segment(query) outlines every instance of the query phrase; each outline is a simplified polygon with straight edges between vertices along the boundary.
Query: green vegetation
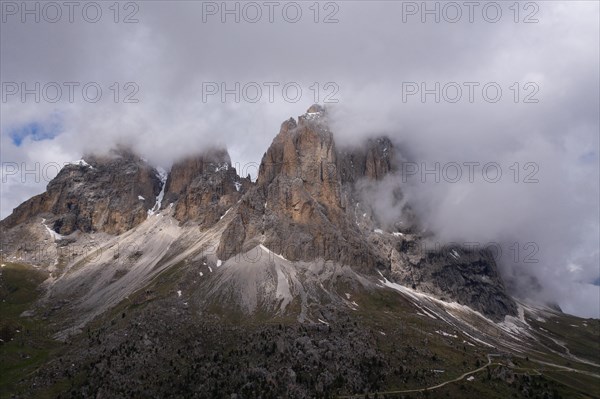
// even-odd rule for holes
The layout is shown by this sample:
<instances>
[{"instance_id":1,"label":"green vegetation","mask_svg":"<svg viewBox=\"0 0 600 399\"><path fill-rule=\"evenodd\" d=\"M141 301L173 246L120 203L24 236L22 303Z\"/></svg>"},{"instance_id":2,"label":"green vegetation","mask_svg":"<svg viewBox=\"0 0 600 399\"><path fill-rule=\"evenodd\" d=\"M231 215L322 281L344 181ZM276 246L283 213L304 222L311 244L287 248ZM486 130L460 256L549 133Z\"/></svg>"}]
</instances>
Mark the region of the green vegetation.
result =
<instances>
[{"instance_id":1,"label":"green vegetation","mask_svg":"<svg viewBox=\"0 0 600 399\"><path fill-rule=\"evenodd\" d=\"M202 296L193 294L212 288L211 274L199 280L196 271L182 262L157 275L149 284L94 320L66 345L53 341L46 321L38 317L21 317L22 312L30 309L40 294L38 287L45 278L43 273L22 265L10 264L3 268L0 287L2 319L0 326L8 338L0 347L2 354L0 391L53 399L60 394L76 397L94 397L102 390L110 395L128 397L186 397L197 391L203 397L230 397L231 392L247 397L293 397L308 395L312 397L443 398L600 398L599 378L560 368L567 367L597 374L600 368L564 356L567 347L575 355L595 360L597 321L559 315L544 322L528 321L537 328L544 328L546 336L532 353L518 355L507 353L488 359L491 349L480 345L447 323L416 312L414 305L404 296L392 290L366 290L346 282L331 283L328 289L358 305L352 307L311 304L308 317L315 323L298 323L297 317L302 307L298 297L292 301L283 315L275 312L276 304L262 304L254 314L248 315L234 305L226 292L208 302L201 302ZM327 314L329 323L317 322L320 314ZM30 389L35 374L38 388ZM42 333L27 335L28 330ZM559 366L544 365L542 360ZM552 340L564 342L561 347Z\"/></svg>"},{"instance_id":2,"label":"green vegetation","mask_svg":"<svg viewBox=\"0 0 600 399\"><path fill-rule=\"evenodd\" d=\"M50 359L62 345L51 338L51 332L48 327L48 322L38 317L20 316L25 312L29 310L41 294L39 287L42 282L47 278L47 274L29 266L7 262L0 270L0 340L0 393L13 390L20 379L28 375Z\"/></svg>"}]
</instances>

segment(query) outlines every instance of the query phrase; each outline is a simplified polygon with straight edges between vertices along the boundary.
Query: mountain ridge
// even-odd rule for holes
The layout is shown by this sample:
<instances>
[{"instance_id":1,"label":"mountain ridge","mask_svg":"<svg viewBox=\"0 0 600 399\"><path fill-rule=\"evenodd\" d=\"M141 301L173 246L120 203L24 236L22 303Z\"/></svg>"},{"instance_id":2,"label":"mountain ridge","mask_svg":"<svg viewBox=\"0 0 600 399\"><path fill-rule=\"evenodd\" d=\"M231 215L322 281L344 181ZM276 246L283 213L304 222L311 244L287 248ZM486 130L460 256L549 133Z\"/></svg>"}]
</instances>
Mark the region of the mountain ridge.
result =
<instances>
[{"instance_id":1,"label":"mountain ridge","mask_svg":"<svg viewBox=\"0 0 600 399\"><path fill-rule=\"evenodd\" d=\"M600 323L563 314L556 310L516 301L507 292L491 252L456 246L427 249L431 235L423 231L405 198L395 172L402 157L389 138L374 138L358 148L337 147L323 108L313 107L304 116L286 121L263 156L256 182L238 176L224 148L205 149L175 164L167 175L134 154L114 153L108 160L89 156L67 167L50 183L48 191L25 202L10 219L1 221L0 311L0 348L8 361L0 365L0 388L16 397L54 397L68 386L72 397L299 397L370 397L375 394L479 398L531 397L574 397L575 392L599 398L600 392L588 389L600 376L595 350ZM378 184L390 185L389 199L398 218L381 218L371 201ZM108 201L90 200L103 195L110 196ZM119 219L112 213L137 216ZM142 197L140 187L152 192Z\"/></svg>"},{"instance_id":2,"label":"mountain ridge","mask_svg":"<svg viewBox=\"0 0 600 399\"><path fill-rule=\"evenodd\" d=\"M382 273L389 279L440 297L447 297L467 305L497 320L516 313L516 306L506 291L492 256L486 251L458 248L462 256L446 251L421 251L419 247L424 238L415 219L413 224L387 220L387 227L381 226L373 209L362 197L363 182L377 183L388 178L393 179L400 158L389 138L383 137L366 140L363 147L338 148L333 134L328 127L328 115L325 108L314 104L304 115L286 120L262 158L256 182L238 176L226 149L217 147L202 150L198 154L175 163L163 182L157 170L128 149L117 150L107 157L87 156L88 160L67 166L49 183L47 192L28 200L0 224L4 231L10 231L36 217L44 217L43 224L62 237L79 232L93 234L99 232L119 236L135 228L154 215L156 208L171 215L181 226L192 226L208 233L216 228L214 255L223 262L261 246L291 262L332 262L349 266L360 273L373 276ZM400 185L392 194L399 203L402 199L402 189ZM403 204L402 213L410 214L410 206ZM77 233L72 239L77 247ZM62 239L68 248L69 240Z\"/></svg>"}]
</instances>

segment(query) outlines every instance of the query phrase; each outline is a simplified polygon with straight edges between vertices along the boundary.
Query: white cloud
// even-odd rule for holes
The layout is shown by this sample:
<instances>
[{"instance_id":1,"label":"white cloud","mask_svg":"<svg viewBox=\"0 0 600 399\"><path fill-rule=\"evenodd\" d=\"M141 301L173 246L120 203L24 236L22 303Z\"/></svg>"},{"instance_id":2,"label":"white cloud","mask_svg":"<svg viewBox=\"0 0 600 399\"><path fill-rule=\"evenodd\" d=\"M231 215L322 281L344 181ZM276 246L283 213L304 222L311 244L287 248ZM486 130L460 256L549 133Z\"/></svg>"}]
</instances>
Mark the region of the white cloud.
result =
<instances>
[{"instance_id":1,"label":"white cloud","mask_svg":"<svg viewBox=\"0 0 600 399\"><path fill-rule=\"evenodd\" d=\"M116 142L128 142L150 161L167 167L173 160L215 142L227 143L234 162L243 167L258 162L284 119L302 113L314 100L313 82L318 82L320 100L332 92L323 86L333 81L339 103L331 111L333 127L340 143L355 143L367 135L387 134L402 145L411 159L420 162L498 162L508 176L510 164L533 162L539 166L539 184L515 184L505 179L495 185L482 181L447 184L407 184L405 190L426 223L443 240L458 240L539 243L539 264L503 265L503 273L523 289L529 280L521 276L532 273L545 288L541 295L577 312L584 299L599 306L593 295L572 295L573 284L592 281L598 277L598 111L599 5L594 2L539 2L538 24L513 23L511 11L505 7L501 22L489 24L476 15L476 23L420 23L418 17L402 23L402 2L338 2L337 24L314 23L307 2L302 20L294 25L276 17L276 23L221 23L217 17L202 23L202 2L139 2L138 24L114 24L109 9L100 23L20 23L17 17L1 24L2 82L97 82L104 91L100 103L85 103L77 89L74 103L22 102L16 97L1 104L1 156L4 163L65 162L79 158L85 152L109 148ZM497 82L503 89L502 100L494 104L483 101L450 103L420 102L415 95L403 102L402 85L407 82L428 83ZM221 101L214 95L207 104L202 101L202 82L246 83L251 82L299 82L304 94L298 103L285 102L279 91L271 104L265 96L257 103ZM6 133L13 127L46 118L56 111L64 115L64 132L53 140L14 145ZM19 203L46 186L46 180L27 178L24 184L12 177L2 187L0 217L4 217ZM520 99L529 92L522 86L530 81L539 85L538 104L513 103L512 83L520 82ZM138 84L137 104L123 104L126 81ZM110 87L118 81L121 101L115 105ZM577 273L569 273L568 264L580 265Z\"/></svg>"}]
</instances>

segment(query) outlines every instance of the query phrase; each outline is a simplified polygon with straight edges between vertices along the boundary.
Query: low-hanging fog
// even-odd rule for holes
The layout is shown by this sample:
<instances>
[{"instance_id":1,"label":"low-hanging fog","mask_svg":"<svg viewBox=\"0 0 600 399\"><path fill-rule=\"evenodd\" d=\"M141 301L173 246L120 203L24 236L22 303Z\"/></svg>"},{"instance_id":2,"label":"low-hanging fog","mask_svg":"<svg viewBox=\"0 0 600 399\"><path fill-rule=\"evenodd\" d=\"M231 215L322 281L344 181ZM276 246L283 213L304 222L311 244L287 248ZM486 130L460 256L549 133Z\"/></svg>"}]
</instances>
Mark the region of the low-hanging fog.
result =
<instances>
[{"instance_id":1,"label":"low-hanging fog","mask_svg":"<svg viewBox=\"0 0 600 399\"><path fill-rule=\"evenodd\" d=\"M283 120L302 114L314 102L327 103L330 121L338 145L359 145L365 137L389 135L408 162L396 177L371 188L370 197L380 218L399 218L400 208L389 198L397 184L425 227L441 243L497 243L503 252L499 260L504 277L517 296L557 303L567 312L590 317L600 317L599 222L599 5L595 2L521 2L517 7L498 2L502 15L497 22L491 22L495 9L486 2L478 3L469 22L469 9L457 1L462 17L452 23L456 9L444 8L444 3L428 2L428 8L440 7L440 19L419 9L425 2L319 2L317 17L313 3L296 3L303 14L297 23L290 22L294 7L284 19L281 11L289 2L276 3L272 17L263 2L255 3L263 15L252 23L255 10L247 8L236 23L234 14L222 14L222 2L137 2L136 23L121 23L131 9L121 9L119 24L103 2L101 21L92 24L76 12L72 24L65 10L59 22L21 20L20 10L3 9L1 29L1 130L2 184L0 218L6 217L16 205L42 190L59 169L53 166L81 158L84 153L105 150L119 144L129 145L155 165L168 168L173 161L216 143L226 145L240 174L256 174L257 165ZM63 87L63 96L56 102L47 101L53 94L34 96L8 93L25 82L28 88L55 82ZM82 97L81 86L93 81L103 89L102 98L93 104ZM296 102L282 94L282 87L290 83L303 89ZM250 91L233 94L210 93L209 89L234 88L236 82ZM80 82L70 102L63 82ZM134 104L122 101L135 87ZM243 10L243 3L228 2L230 8ZM262 87L262 96L255 101L255 86ZM115 81L120 90L115 100Z\"/></svg>"}]
</instances>

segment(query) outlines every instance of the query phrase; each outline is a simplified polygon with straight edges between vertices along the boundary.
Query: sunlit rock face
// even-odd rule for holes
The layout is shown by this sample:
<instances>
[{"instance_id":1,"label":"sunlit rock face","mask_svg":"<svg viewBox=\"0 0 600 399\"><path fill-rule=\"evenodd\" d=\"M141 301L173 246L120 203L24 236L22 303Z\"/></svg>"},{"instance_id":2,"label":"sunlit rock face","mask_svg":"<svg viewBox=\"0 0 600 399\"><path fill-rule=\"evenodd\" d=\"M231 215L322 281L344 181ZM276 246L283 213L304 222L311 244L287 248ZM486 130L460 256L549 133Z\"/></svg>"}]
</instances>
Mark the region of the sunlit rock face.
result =
<instances>
[{"instance_id":1,"label":"sunlit rock face","mask_svg":"<svg viewBox=\"0 0 600 399\"><path fill-rule=\"evenodd\" d=\"M497 321L508 314L516 314L516 304L507 294L492 256L485 251L462 248L423 250L431 237L405 202L401 180L397 174L402 157L389 138L383 137L369 139L354 147L339 147L334 138L344 132L332 132L329 127L327 110L315 104L303 115L285 121L262 158L256 182L238 175L225 148L199 148L195 155L174 163L169 173L155 169L128 149L115 150L106 155L91 155L64 167L43 193L23 203L7 218L1 222L3 233L2 243L11 243L10 247L23 253L23 238L51 234L70 235L75 232L119 235L138 226L151 217L167 217L169 229L191 228L203 237L210 237L218 259L223 262L257 248L263 248L287 261L314 264L325 262L349 267L355 272L377 279L383 277L437 297L467 305ZM377 197L387 196L392 209L382 214ZM196 242L192 240L179 243L181 252ZM145 236L134 242L141 245L151 240Z\"/></svg>"}]
</instances>

